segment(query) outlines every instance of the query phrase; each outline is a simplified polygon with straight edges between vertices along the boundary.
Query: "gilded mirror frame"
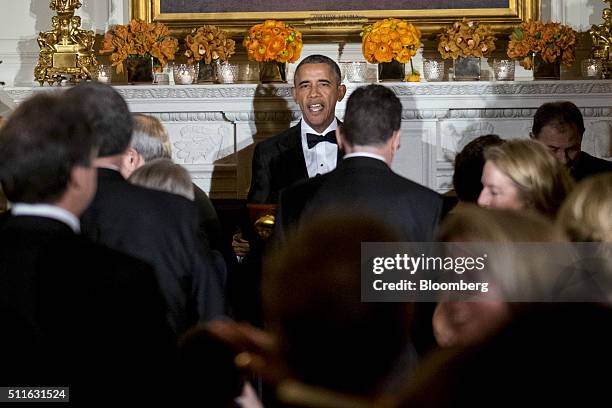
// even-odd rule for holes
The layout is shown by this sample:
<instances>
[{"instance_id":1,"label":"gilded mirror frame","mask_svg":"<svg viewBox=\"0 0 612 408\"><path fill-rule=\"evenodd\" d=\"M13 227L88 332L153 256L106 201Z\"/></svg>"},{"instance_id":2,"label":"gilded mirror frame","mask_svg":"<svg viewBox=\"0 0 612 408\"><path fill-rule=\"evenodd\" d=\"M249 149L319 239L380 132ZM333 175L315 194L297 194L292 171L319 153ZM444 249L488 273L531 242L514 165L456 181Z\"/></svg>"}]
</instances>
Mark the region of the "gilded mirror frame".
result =
<instances>
[{"instance_id":1,"label":"gilded mirror frame","mask_svg":"<svg viewBox=\"0 0 612 408\"><path fill-rule=\"evenodd\" d=\"M508 31L513 26L530 19L535 19L539 17L540 0L508 0L508 7L502 8L439 9L399 10L367 10L345 11L326 11L274 12L274 18L283 20L293 25L303 33L306 41L311 40L316 41L353 38L357 37L363 26L379 19L392 16L406 19L416 24L427 34L438 32L442 26L457 20L459 16L491 24L497 32ZM228 31L236 37L242 36L251 25L261 22L271 16L269 12L186 13L162 13L161 0L130 0L130 18L139 18L149 22L154 21L166 23L174 32L204 24L213 24ZM372 0L366 0L365 4Z\"/></svg>"}]
</instances>

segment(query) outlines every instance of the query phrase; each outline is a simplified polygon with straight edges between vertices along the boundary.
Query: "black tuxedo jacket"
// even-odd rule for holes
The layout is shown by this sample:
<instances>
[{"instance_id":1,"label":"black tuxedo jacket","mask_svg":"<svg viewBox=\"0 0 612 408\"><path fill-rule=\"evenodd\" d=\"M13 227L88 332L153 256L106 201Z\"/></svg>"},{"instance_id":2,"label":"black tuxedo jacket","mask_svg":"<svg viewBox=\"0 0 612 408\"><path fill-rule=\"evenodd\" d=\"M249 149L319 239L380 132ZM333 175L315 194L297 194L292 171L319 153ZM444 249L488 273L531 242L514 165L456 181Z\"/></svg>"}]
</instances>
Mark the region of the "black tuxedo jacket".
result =
<instances>
[{"instance_id":1,"label":"black tuxedo jacket","mask_svg":"<svg viewBox=\"0 0 612 408\"><path fill-rule=\"evenodd\" d=\"M67 225L49 218L29 216L10 216L0 227L0 320L3 330L0 340L0 351L2 358L1 383L17 385L59 385L70 386L71 401L87 402L121 397L134 400L133 390L145 385L147 391L137 395L149 399L147 393L157 393L156 387L169 380L168 370L172 370L175 346L175 337L166 320L166 307L153 270L150 265L102 246L96 245L73 233Z\"/></svg>"},{"instance_id":2,"label":"black tuxedo jacket","mask_svg":"<svg viewBox=\"0 0 612 408\"><path fill-rule=\"evenodd\" d=\"M301 142L301 121L298 124L279 134L259 143L255 146L252 163L251 183L247 201L253 203L263 203L276 204L281 190L299 181L309 179ZM338 164L342 158L342 153L338 149Z\"/></svg>"},{"instance_id":3,"label":"black tuxedo jacket","mask_svg":"<svg viewBox=\"0 0 612 408\"><path fill-rule=\"evenodd\" d=\"M606 172L612 172L612 162L592 156L582 150L575 166L572 168L571 173L575 180L579 181L589 176Z\"/></svg>"},{"instance_id":4,"label":"black tuxedo jacket","mask_svg":"<svg viewBox=\"0 0 612 408\"><path fill-rule=\"evenodd\" d=\"M351 157L342 161L334 171L320 177L316 177L281 191L275 235L276 242L282 243L287 235L316 213L331 210L350 211L367 214L385 223L405 241L432 241L441 215L442 197L434 191L395 174L383 161L366 157Z\"/></svg>"},{"instance_id":5,"label":"black tuxedo jacket","mask_svg":"<svg viewBox=\"0 0 612 408\"><path fill-rule=\"evenodd\" d=\"M160 286L168 304L168 319L178 334L199 321L215 317L224 314L223 285L223 273L217 273L208 256L206 246L197 238L198 219L196 207L193 202L176 195L144 188L130 184L116 171L100 168L98 172L98 188L92 203L81 218L82 233L92 240L150 263L156 270Z\"/></svg>"}]
</instances>

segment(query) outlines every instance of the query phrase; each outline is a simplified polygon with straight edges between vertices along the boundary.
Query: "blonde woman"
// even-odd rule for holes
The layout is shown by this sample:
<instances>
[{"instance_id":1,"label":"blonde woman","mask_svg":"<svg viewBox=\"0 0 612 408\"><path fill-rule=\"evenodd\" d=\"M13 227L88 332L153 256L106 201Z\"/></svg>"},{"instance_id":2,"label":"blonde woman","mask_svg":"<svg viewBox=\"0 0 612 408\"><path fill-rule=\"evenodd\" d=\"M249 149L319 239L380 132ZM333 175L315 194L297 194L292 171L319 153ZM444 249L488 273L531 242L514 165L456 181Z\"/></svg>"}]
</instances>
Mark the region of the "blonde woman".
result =
<instances>
[{"instance_id":1,"label":"blonde woman","mask_svg":"<svg viewBox=\"0 0 612 408\"><path fill-rule=\"evenodd\" d=\"M557 218L557 223L572 241L603 242L612 242L612 173L603 173L586 179L579 183L562 205Z\"/></svg>"},{"instance_id":2,"label":"blonde woman","mask_svg":"<svg viewBox=\"0 0 612 408\"><path fill-rule=\"evenodd\" d=\"M483 188L478 199L478 204L483 207L513 209L517 210L527 209L534 210L547 217L553 219L566 196L572 188L572 180L567 170L544 145L536 141L530 140L511 140L502 145L489 148L485 152L485 164L482 177Z\"/></svg>"},{"instance_id":3,"label":"blonde woman","mask_svg":"<svg viewBox=\"0 0 612 408\"><path fill-rule=\"evenodd\" d=\"M506 299L542 300L552 294L559 271L550 267L549 253L544 253L537 245L525 245L525 243L562 242L564 238L549 220L536 213L496 209L485 209L470 205L466 205L448 216L441 227L439 237L441 242L465 242L482 243L483 251L488 254L487 270L478 278L489 283L489 292L483 296L479 295L468 301L442 301L436 307L432 321L434 335L439 346L443 347L468 345L480 342L490 336L509 321L517 306L507 303ZM562 264L563 255L555 260ZM566 251L555 251L566 255Z\"/></svg>"}]
</instances>

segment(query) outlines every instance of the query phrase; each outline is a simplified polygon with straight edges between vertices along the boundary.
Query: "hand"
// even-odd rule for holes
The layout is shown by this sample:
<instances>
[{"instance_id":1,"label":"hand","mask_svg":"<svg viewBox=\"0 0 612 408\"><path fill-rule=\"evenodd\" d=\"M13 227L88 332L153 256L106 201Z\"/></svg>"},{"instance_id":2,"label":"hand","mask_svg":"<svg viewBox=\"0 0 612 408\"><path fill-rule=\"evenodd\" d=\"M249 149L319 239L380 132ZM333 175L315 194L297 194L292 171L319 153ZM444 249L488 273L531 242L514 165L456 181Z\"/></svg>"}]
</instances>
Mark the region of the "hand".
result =
<instances>
[{"instance_id":1,"label":"hand","mask_svg":"<svg viewBox=\"0 0 612 408\"><path fill-rule=\"evenodd\" d=\"M236 256L242 257L247 256L250 252L250 245L248 241L243 238L242 233L243 232L239 232L233 235L232 244L232 248Z\"/></svg>"}]
</instances>

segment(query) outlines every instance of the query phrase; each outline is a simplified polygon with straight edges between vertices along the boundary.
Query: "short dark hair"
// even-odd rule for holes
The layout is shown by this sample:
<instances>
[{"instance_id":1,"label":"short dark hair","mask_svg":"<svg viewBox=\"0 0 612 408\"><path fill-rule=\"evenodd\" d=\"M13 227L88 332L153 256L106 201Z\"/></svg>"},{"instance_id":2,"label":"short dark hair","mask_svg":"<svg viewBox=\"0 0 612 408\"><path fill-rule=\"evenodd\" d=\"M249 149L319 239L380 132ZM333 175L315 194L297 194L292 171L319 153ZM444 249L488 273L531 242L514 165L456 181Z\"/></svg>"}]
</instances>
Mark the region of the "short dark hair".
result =
<instances>
[{"instance_id":1,"label":"short dark hair","mask_svg":"<svg viewBox=\"0 0 612 408\"><path fill-rule=\"evenodd\" d=\"M585 130L583 117L578 107L570 101L559 101L555 102L545 103L538 108L535 114L532 129L532 134L536 139L543 127L548 125L557 126L564 126L570 124L575 124L581 136Z\"/></svg>"},{"instance_id":2,"label":"short dark hair","mask_svg":"<svg viewBox=\"0 0 612 408\"><path fill-rule=\"evenodd\" d=\"M66 95L74 100L76 104L81 104L86 112L85 119L90 122L99 145L98 157L114 156L123 152L130 146L133 127L133 121L127 105L122 96L110 86L96 82L82 83L67 91Z\"/></svg>"},{"instance_id":3,"label":"short dark hair","mask_svg":"<svg viewBox=\"0 0 612 408\"><path fill-rule=\"evenodd\" d=\"M22 103L13 113L0 132L0 181L6 197L13 202L38 203L52 203L59 199L65 191L71 176L71 171L76 165L91 166L91 156L96 146L96 141L90 124L82 119L85 112L82 106L70 103L63 96L44 93L36 95Z\"/></svg>"},{"instance_id":4,"label":"short dark hair","mask_svg":"<svg viewBox=\"0 0 612 408\"><path fill-rule=\"evenodd\" d=\"M380 85L369 85L355 89L347 101L343 127L343 132L348 143L354 146L380 145L386 143L392 136L393 132L400 129L401 124L402 104L392 90Z\"/></svg>"},{"instance_id":5,"label":"short dark hair","mask_svg":"<svg viewBox=\"0 0 612 408\"><path fill-rule=\"evenodd\" d=\"M315 217L292 237L284 247L266 259L262 283L266 319L279 339L279 350L292 375L304 382L345 392L363 395L372 394L390 371L403 348L409 345L409 331L412 317L413 305L409 303L361 302L361 288L361 242L392 242L399 239L387 226L363 213L337 212L332 211Z\"/></svg>"},{"instance_id":6,"label":"short dark hair","mask_svg":"<svg viewBox=\"0 0 612 408\"><path fill-rule=\"evenodd\" d=\"M480 194L483 187L481 180L483 169L485 163L484 152L486 148L504 143L504 140L497 135L493 134L478 137L470 142L457 154L455 158L453 178L453 184L458 200L465 202L476 202Z\"/></svg>"},{"instance_id":7,"label":"short dark hair","mask_svg":"<svg viewBox=\"0 0 612 408\"><path fill-rule=\"evenodd\" d=\"M340 69L337 63L332 59L326 56L318 54L315 54L305 57L297 66L295 71L296 75L298 71L303 65L310 64L326 64L330 66L335 75L338 85L341 85L342 77Z\"/></svg>"}]
</instances>

